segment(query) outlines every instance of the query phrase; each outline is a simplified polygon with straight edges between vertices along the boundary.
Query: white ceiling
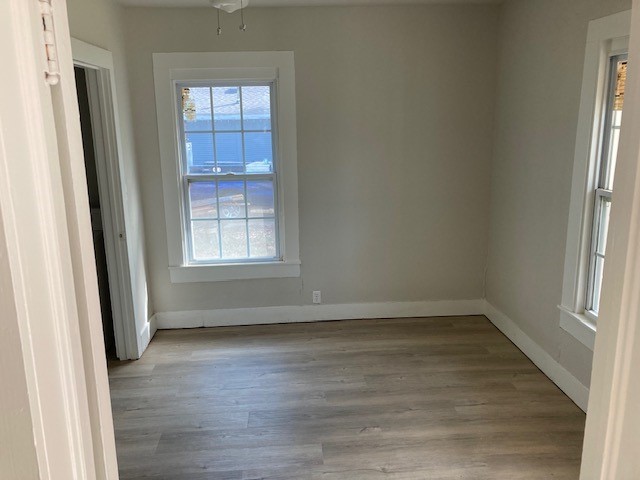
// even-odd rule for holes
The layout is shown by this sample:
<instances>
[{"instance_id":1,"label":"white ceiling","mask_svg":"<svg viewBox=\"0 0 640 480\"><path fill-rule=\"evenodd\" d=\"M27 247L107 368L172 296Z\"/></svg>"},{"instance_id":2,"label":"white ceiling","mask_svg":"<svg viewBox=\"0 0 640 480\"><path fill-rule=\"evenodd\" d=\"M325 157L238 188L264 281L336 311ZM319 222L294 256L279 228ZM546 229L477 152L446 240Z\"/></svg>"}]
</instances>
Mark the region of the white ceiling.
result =
<instances>
[{"instance_id":1,"label":"white ceiling","mask_svg":"<svg viewBox=\"0 0 640 480\"><path fill-rule=\"evenodd\" d=\"M249 0L250 7L302 6L338 5L398 5L421 4L474 4L501 3L502 0ZM209 0L116 0L122 4L128 6L153 7L208 7L210 4Z\"/></svg>"}]
</instances>

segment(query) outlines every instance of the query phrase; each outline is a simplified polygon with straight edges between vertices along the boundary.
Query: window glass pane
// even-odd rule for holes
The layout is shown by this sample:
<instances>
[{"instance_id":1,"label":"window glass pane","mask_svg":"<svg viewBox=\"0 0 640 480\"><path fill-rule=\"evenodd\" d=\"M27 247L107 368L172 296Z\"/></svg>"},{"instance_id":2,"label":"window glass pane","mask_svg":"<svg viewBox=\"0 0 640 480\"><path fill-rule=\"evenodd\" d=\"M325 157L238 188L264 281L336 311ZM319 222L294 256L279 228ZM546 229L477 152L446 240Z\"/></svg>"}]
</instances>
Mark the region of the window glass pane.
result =
<instances>
[{"instance_id":1,"label":"window glass pane","mask_svg":"<svg viewBox=\"0 0 640 480\"><path fill-rule=\"evenodd\" d=\"M273 169L273 156L272 137L270 132L265 133L245 133L244 137L245 145L245 155L247 167L247 173L271 173Z\"/></svg>"},{"instance_id":2,"label":"window glass pane","mask_svg":"<svg viewBox=\"0 0 640 480\"><path fill-rule=\"evenodd\" d=\"M247 258L247 247L246 224L246 220L222 220L220 223L221 227L222 241L222 256L224 259L243 258Z\"/></svg>"},{"instance_id":3,"label":"window glass pane","mask_svg":"<svg viewBox=\"0 0 640 480\"><path fill-rule=\"evenodd\" d=\"M599 306L600 300L602 283L603 275L604 259L596 256L595 261L594 275L593 282L593 291L592 310L597 314L599 310Z\"/></svg>"},{"instance_id":4,"label":"window glass pane","mask_svg":"<svg viewBox=\"0 0 640 480\"><path fill-rule=\"evenodd\" d=\"M255 258L274 259L277 254L278 237L276 211L276 199L271 108L272 94L270 85L230 86L181 86L179 92L181 96L184 139L184 173L191 175L234 175L211 179L184 178L188 192L189 210L186 228L190 227L191 258L196 262L214 263L219 260Z\"/></svg>"},{"instance_id":5,"label":"window glass pane","mask_svg":"<svg viewBox=\"0 0 640 480\"><path fill-rule=\"evenodd\" d=\"M621 127L622 119L622 110L615 110L613 111L613 115L612 126L615 127Z\"/></svg>"},{"instance_id":6,"label":"window glass pane","mask_svg":"<svg viewBox=\"0 0 640 480\"><path fill-rule=\"evenodd\" d=\"M194 260L202 261L220 258L219 245L218 222L205 220L203 221L191 221L193 256Z\"/></svg>"},{"instance_id":7,"label":"window glass pane","mask_svg":"<svg viewBox=\"0 0 640 480\"><path fill-rule=\"evenodd\" d=\"M214 165L213 136L211 133L187 133L185 149L187 171L189 174L208 173L212 173Z\"/></svg>"},{"instance_id":8,"label":"window glass pane","mask_svg":"<svg viewBox=\"0 0 640 480\"><path fill-rule=\"evenodd\" d=\"M181 89L182 97L182 103L184 126L185 131L203 130L208 131L212 130L211 115L210 87L186 87Z\"/></svg>"},{"instance_id":9,"label":"window glass pane","mask_svg":"<svg viewBox=\"0 0 640 480\"><path fill-rule=\"evenodd\" d=\"M242 150L242 135L239 133L216 133L215 137L216 145L217 167L216 172L224 174L227 173L243 173L244 169Z\"/></svg>"},{"instance_id":10,"label":"window glass pane","mask_svg":"<svg viewBox=\"0 0 640 480\"><path fill-rule=\"evenodd\" d=\"M214 125L216 130L241 130L240 111L240 91L239 87L213 87Z\"/></svg>"},{"instance_id":11,"label":"window glass pane","mask_svg":"<svg viewBox=\"0 0 640 480\"><path fill-rule=\"evenodd\" d=\"M611 190L613 189L614 176L619 144L620 129L622 121L625 90L626 84L627 60L619 57L615 57L612 63L613 74L612 97L608 102L607 109L608 131L605 132L605 136L608 150L603 153L601 178L600 183L601 187Z\"/></svg>"},{"instance_id":12,"label":"window glass pane","mask_svg":"<svg viewBox=\"0 0 640 480\"><path fill-rule=\"evenodd\" d=\"M609 224L611 205L610 199L605 197L601 197L599 202L598 227L596 245L596 251L604 256L606 249L606 244Z\"/></svg>"},{"instance_id":13,"label":"window glass pane","mask_svg":"<svg viewBox=\"0 0 640 480\"><path fill-rule=\"evenodd\" d=\"M612 128L610 140L609 139L610 145L609 160L607 166L607 170L604 175L604 180L603 184L606 189L612 190L613 188L615 169L617 161L617 157L619 148L620 128Z\"/></svg>"},{"instance_id":14,"label":"window glass pane","mask_svg":"<svg viewBox=\"0 0 640 480\"><path fill-rule=\"evenodd\" d=\"M248 217L263 217L274 216L275 212L274 201L274 190L273 181L267 180L253 181L249 180L247 183Z\"/></svg>"},{"instance_id":15,"label":"window glass pane","mask_svg":"<svg viewBox=\"0 0 640 480\"><path fill-rule=\"evenodd\" d=\"M623 109L625 89L626 85L627 71L627 60L626 59L622 60L618 60L616 63L616 68L614 92L614 98L613 111L622 111Z\"/></svg>"},{"instance_id":16,"label":"window glass pane","mask_svg":"<svg viewBox=\"0 0 640 480\"><path fill-rule=\"evenodd\" d=\"M253 219L248 221L250 245L250 253L252 258L265 257L274 258L276 255L276 238L275 219Z\"/></svg>"},{"instance_id":17,"label":"window glass pane","mask_svg":"<svg viewBox=\"0 0 640 480\"><path fill-rule=\"evenodd\" d=\"M246 86L242 88L243 116L244 124L243 128L246 130L271 130L271 115L270 110L271 102L269 86Z\"/></svg>"},{"instance_id":18,"label":"window glass pane","mask_svg":"<svg viewBox=\"0 0 640 480\"><path fill-rule=\"evenodd\" d=\"M243 218L246 216L245 203L244 181L220 181L218 186L219 190L219 209L221 218Z\"/></svg>"},{"instance_id":19,"label":"window glass pane","mask_svg":"<svg viewBox=\"0 0 640 480\"><path fill-rule=\"evenodd\" d=\"M200 218L217 218L217 209L216 186L215 182L194 182L189 184L190 205L191 211L191 218L195 219Z\"/></svg>"}]
</instances>

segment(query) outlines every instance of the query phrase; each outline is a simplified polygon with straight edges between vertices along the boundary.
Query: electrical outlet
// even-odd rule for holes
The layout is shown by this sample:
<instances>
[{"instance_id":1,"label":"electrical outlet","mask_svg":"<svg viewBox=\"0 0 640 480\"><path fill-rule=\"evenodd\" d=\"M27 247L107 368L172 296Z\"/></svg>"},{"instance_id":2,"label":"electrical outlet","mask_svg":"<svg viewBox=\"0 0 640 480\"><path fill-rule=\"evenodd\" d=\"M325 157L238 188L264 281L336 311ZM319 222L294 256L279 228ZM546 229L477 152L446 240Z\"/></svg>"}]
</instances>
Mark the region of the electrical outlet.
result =
<instances>
[{"instance_id":1,"label":"electrical outlet","mask_svg":"<svg viewBox=\"0 0 640 480\"><path fill-rule=\"evenodd\" d=\"M313 291L312 296L312 300L314 304L321 304L322 302L321 295L321 291Z\"/></svg>"}]
</instances>

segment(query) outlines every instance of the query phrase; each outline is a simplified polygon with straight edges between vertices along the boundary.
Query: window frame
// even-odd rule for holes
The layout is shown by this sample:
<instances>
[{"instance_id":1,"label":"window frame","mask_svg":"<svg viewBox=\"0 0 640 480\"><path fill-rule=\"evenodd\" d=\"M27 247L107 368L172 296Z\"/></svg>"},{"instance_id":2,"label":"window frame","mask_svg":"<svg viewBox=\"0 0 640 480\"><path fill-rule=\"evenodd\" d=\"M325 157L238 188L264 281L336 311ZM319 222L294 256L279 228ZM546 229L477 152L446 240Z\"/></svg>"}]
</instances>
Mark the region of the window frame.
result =
<instances>
[{"instance_id":1,"label":"window frame","mask_svg":"<svg viewBox=\"0 0 640 480\"><path fill-rule=\"evenodd\" d=\"M162 174L170 278L173 283L221 281L263 278L300 277L298 218L297 162L295 106L295 77L293 52L210 52L206 53L153 53L157 117ZM274 173L277 177L274 194L278 234L278 256L273 259L233 259L202 263L189 261L190 250L184 227L188 218L186 212L188 191L184 188L182 164L183 160L181 106L177 86L188 84L226 84L273 83L272 110L272 139L274 151ZM245 178L239 175L211 175L222 179Z\"/></svg>"},{"instance_id":2,"label":"window frame","mask_svg":"<svg viewBox=\"0 0 640 480\"><path fill-rule=\"evenodd\" d=\"M175 83L175 91L179 141L179 147L178 152L180 165L179 169L181 177L181 196L183 215L183 240L185 247L185 263L190 266L199 265L221 265L237 263L260 263L282 261L282 255L281 234L279 228L279 221L280 215L279 206L281 202L278 186L278 172L279 166L277 108L277 84L275 80L267 81L253 80L249 81L211 80L196 82L192 81ZM272 172L261 174L232 174L189 174L185 157L186 133L193 133L185 130L182 118L181 88L214 87L226 87L262 86L270 86L270 104L271 124L270 128L272 148ZM256 181L270 178L273 184L274 202L274 216L276 235L276 251L274 257L255 257L203 260L194 259L192 223L193 219L190 212L190 201L189 183L206 182L216 182L217 213L219 248L222 249L222 233L220 229L220 207L218 182L225 180L229 181L233 180L245 182L244 187L245 207L248 200L246 182L251 179ZM248 217L248 210L242 219L247 221L246 229L247 233L247 247L249 255L250 249L248 220L254 218ZM244 158L244 140L245 128L239 131L243 139L243 162L246 169L246 158ZM214 125L212 120L213 149L215 153L215 132ZM268 218L266 217L256 217L255 219ZM242 119L242 106L240 113Z\"/></svg>"},{"instance_id":3,"label":"window frame","mask_svg":"<svg viewBox=\"0 0 640 480\"><path fill-rule=\"evenodd\" d=\"M559 326L591 350L595 347L596 317L586 309L590 256L593 234L593 224L596 189L599 184L601 136L604 130L602 123L608 93L610 57L627 52L632 12L628 10L589 22L585 54L579 115L577 128L567 235L560 316Z\"/></svg>"},{"instance_id":4,"label":"window frame","mask_svg":"<svg viewBox=\"0 0 640 480\"><path fill-rule=\"evenodd\" d=\"M594 308L596 302L595 293L596 284L597 258L601 258L604 264L605 253L598 252L599 242L603 217L601 207L605 201L611 202L613 191L613 185L608 185L610 176L614 174L611 170L611 162L612 158L610 154L611 145L612 115L614 111L615 93L617 78L617 63L628 60L628 52L612 51L608 51L608 58L604 102L600 124L595 190L593 194L594 200L591 222L592 228L590 245L585 304L585 315L593 321L597 323L598 313Z\"/></svg>"}]
</instances>

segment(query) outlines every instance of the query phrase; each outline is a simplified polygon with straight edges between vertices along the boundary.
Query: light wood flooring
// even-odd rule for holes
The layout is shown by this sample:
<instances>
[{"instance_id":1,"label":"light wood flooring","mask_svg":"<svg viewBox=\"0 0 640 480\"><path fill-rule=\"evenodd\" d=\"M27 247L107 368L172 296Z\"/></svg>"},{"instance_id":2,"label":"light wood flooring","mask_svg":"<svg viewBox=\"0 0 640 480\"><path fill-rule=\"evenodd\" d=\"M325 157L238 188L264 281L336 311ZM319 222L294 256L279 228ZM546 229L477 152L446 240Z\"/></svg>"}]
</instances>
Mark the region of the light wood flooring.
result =
<instances>
[{"instance_id":1,"label":"light wood flooring","mask_svg":"<svg viewBox=\"0 0 640 480\"><path fill-rule=\"evenodd\" d=\"M475 480L578 479L585 415L483 316L412 319L362 320L300 324L159 331L141 361L110 363L109 369L121 480L149 478L157 480L238 480L242 479L349 480L471 479Z\"/></svg>"}]
</instances>

